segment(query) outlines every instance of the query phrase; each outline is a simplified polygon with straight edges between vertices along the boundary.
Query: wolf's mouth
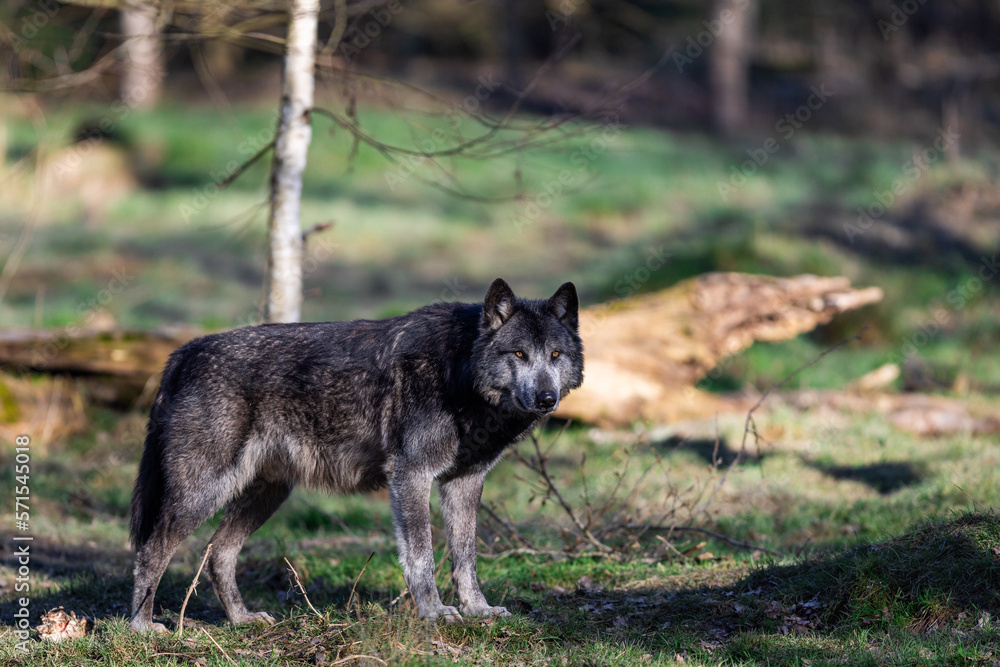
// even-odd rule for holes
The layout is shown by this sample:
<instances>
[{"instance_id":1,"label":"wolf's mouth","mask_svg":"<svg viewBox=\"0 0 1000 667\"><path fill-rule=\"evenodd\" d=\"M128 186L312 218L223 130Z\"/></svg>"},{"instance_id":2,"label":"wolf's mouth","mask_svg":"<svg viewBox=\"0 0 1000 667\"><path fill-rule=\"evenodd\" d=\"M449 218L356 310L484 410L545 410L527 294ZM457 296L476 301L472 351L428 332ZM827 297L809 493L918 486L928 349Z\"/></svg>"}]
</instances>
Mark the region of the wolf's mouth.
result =
<instances>
[{"instance_id":1,"label":"wolf's mouth","mask_svg":"<svg viewBox=\"0 0 1000 667\"><path fill-rule=\"evenodd\" d=\"M526 407L521 401L516 394L511 394L512 401L515 407L519 410L525 412L533 412L535 411Z\"/></svg>"},{"instance_id":2,"label":"wolf's mouth","mask_svg":"<svg viewBox=\"0 0 1000 667\"><path fill-rule=\"evenodd\" d=\"M538 415L541 416L545 416L554 412L558 405L554 406L550 409L538 408L530 408L526 407L516 394L511 393L511 397L514 405L520 411Z\"/></svg>"}]
</instances>

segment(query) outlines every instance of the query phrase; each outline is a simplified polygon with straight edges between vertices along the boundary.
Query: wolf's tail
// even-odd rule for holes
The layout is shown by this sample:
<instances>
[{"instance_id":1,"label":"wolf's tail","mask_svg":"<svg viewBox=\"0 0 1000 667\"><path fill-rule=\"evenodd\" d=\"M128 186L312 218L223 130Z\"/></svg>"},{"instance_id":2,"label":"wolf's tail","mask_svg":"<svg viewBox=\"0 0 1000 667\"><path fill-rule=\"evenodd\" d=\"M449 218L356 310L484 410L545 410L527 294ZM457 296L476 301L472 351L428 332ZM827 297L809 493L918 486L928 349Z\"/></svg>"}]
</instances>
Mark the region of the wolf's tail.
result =
<instances>
[{"instance_id":1,"label":"wolf's tail","mask_svg":"<svg viewBox=\"0 0 1000 667\"><path fill-rule=\"evenodd\" d=\"M166 482L163 465L163 436L170 411L171 403L177 387L178 374L178 354L174 353L166 365L160 387L151 409L143 453L140 463L131 501L131 510L130 533L133 547L137 552L149 540L158 521L162 505Z\"/></svg>"}]
</instances>

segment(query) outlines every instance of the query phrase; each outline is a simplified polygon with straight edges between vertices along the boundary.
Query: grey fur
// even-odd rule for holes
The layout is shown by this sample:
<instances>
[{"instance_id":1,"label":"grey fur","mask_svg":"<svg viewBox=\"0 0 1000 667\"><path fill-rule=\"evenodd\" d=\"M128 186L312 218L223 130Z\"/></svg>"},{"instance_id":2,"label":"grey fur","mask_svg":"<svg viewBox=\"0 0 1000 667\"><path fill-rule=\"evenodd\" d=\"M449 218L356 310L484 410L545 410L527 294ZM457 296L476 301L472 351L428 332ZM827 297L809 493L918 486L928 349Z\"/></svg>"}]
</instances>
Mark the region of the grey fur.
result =
<instances>
[{"instance_id":1,"label":"grey fur","mask_svg":"<svg viewBox=\"0 0 1000 667\"><path fill-rule=\"evenodd\" d=\"M177 546L219 508L226 507L206 569L231 622L274 621L267 613L247 611L235 581L236 558L245 540L271 516L297 485L343 493L361 493L388 486L401 564L420 617L458 621L465 616L508 615L507 609L489 605L479 588L476 572L476 517L485 476L509 445L524 437L583 377L583 349L578 333L578 299L573 283L566 283L548 300L519 300L501 278L492 283L483 304L436 304L387 320L300 324L268 324L207 336L189 342L170 356L153 408L132 501L131 535L137 551L131 625L137 631L166 629L152 620L154 590ZM442 605L435 583L428 496L435 481L439 488L460 608Z\"/></svg>"}]
</instances>

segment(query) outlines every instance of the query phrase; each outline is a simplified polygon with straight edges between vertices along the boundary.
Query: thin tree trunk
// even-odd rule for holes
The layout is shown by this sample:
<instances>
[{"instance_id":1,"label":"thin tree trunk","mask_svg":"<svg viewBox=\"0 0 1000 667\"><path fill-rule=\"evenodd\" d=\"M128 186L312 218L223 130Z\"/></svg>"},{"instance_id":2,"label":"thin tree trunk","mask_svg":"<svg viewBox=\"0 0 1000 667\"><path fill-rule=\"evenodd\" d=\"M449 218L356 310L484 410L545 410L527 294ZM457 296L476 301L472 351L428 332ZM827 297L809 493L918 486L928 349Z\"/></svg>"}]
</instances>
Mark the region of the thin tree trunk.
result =
<instances>
[{"instance_id":1,"label":"thin tree trunk","mask_svg":"<svg viewBox=\"0 0 1000 667\"><path fill-rule=\"evenodd\" d=\"M302 183L311 137L310 112L313 105L315 55L317 39L319 0L292 0L284 69L280 120L277 132L271 183L265 319L270 322L297 322L301 319L302 297L302 266L303 246L300 210Z\"/></svg>"},{"instance_id":2,"label":"thin tree trunk","mask_svg":"<svg viewBox=\"0 0 1000 667\"><path fill-rule=\"evenodd\" d=\"M164 71L162 48L156 23L159 10L158 2L149 0L131 0L122 8L120 17L122 32L126 40L120 84L120 97L130 108L145 109L155 106L160 97Z\"/></svg>"},{"instance_id":3,"label":"thin tree trunk","mask_svg":"<svg viewBox=\"0 0 1000 667\"><path fill-rule=\"evenodd\" d=\"M727 134L736 133L745 127L748 113L749 83L749 61L753 46L753 36L758 0L718 0L715 6L714 24L721 27L710 54L710 78L714 123L719 130Z\"/></svg>"}]
</instances>

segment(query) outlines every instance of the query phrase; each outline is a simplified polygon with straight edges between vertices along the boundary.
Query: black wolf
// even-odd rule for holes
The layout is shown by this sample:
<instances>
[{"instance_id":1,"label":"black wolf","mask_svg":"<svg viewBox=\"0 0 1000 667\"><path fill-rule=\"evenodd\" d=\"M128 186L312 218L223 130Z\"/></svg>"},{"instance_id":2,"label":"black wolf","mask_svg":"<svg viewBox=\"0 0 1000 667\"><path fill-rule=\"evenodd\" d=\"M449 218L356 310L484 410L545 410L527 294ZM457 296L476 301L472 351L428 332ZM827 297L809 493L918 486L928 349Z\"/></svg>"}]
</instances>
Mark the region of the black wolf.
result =
<instances>
[{"instance_id":1,"label":"black wolf","mask_svg":"<svg viewBox=\"0 0 1000 667\"><path fill-rule=\"evenodd\" d=\"M176 547L219 508L226 507L206 567L231 623L274 620L267 613L248 611L235 582L235 562L245 540L273 514L297 484L342 493L361 493L388 486L399 552L407 584L422 618L460 621L462 616L509 615L505 608L488 605L476 577L476 517L485 476L507 447L524 436L583 379L583 348L578 333L578 297L573 283L563 284L549 300L521 300L501 278L491 284L483 304L439 303L388 320L295 324L267 324L206 336L189 342L170 355L153 407L131 505L131 537L137 551L131 625L137 631L166 629L152 620L154 591ZM437 482L461 610L442 604L435 584L428 497Z\"/></svg>"}]
</instances>

